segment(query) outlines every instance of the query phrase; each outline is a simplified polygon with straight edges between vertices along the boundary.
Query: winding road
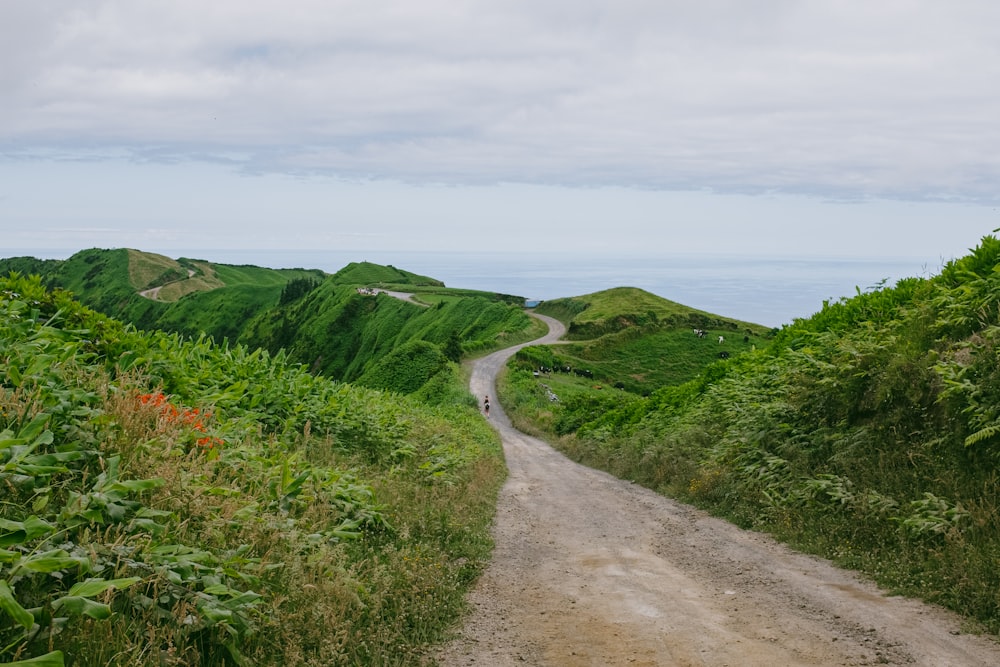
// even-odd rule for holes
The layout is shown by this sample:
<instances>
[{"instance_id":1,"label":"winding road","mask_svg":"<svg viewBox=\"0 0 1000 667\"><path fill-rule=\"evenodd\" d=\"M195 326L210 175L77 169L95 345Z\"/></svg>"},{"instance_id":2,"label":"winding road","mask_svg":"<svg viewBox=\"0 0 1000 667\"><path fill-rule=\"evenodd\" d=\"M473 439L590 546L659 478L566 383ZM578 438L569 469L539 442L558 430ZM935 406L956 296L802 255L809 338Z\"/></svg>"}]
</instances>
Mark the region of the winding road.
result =
<instances>
[{"instance_id":1,"label":"winding road","mask_svg":"<svg viewBox=\"0 0 1000 667\"><path fill-rule=\"evenodd\" d=\"M966 634L958 616L910 599L888 596L855 574L834 567L826 561L795 552L758 533L749 532L630 483L574 463L542 441L513 429L499 402L493 400L490 419L501 435L510 475L499 497L493 532L496 545L493 559L469 595L469 612L453 638L432 657L443 667L527 665L566 666L688 666L895 665L984 667L1000 665L1000 646L992 638ZM492 354L475 362L469 387L476 396L495 395L495 375L521 345ZM565 333L561 323L544 317L551 333L531 344L554 342Z\"/></svg>"}]
</instances>

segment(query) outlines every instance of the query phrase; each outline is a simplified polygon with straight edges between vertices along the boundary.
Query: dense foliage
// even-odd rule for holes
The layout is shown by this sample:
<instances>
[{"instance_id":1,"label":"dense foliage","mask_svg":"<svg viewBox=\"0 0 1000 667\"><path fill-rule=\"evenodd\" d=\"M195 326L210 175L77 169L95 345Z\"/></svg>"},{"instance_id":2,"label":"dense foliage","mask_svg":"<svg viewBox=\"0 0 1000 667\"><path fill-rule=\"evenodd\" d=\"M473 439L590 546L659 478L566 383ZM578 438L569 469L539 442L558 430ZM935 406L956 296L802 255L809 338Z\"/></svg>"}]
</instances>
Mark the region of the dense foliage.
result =
<instances>
[{"instance_id":1,"label":"dense foliage","mask_svg":"<svg viewBox=\"0 0 1000 667\"><path fill-rule=\"evenodd\" d=\"M439 357L456 363L465 355L528 339L536 331L522 310L523 299L506 295L446 288L440 281L394 267L364 262L351 263L329 277L320 270L282 269L218 264L189 258L171 259L161 255L126 249L84 250L65 260L39 260L27 257L0 260L0 276L13 269L24 275L39 273L48 287L67 289L94 309L145 330L159 330L264 348L274 355L287 350L292 361L307 364L311 371L328 377L406 393L415 392L446 367ZM382 292L389 290L419 290L425 308L390 297Z\"/></svg>"},{"instance_id":2,"label":"dense foliage","mask_svg":"<svg viewBox=\"0 0 1000 667\"><path fill-rule=\"evenodd\" d=\"M529 328L529 318L519 307L480 296L458 296L442 300L429 307L407 302L384 293L372 294L359 291L356 285L342 285L331 278L296 302L263 312L247 325L241 342L275 352L284 348L294 360L308 365L312 371L347 382L361 379L367 385L406 391L416 390L424 383L414 381L418 376L425 382L440 365L435 358L449 354L453 360L457 352L468 353L520 340ZM406 364L394 367L385 360L390 356ZM432 352L426 344L436 347ZM393 379L386 374L397 373Z\"/></svg>"},{"instance_id":3,"label":"dense foliage","mask_svg":"<svg viewBox=\"0 0 1000 667\"><path fill-rule=\"evenodd\" d=\"M82 307L63 292L46 290L39 279L0 279L0 614L0 660L52 665L416 664L421 646L435 639L460 610L464 591L489 553L487 526L503 468L495 435L460 391L441 392L439 408L426 407L396 395L330 382L286 361L285 355L137 330Z\"/></svg>"},{"instance_id":4,"label":"dense foliage","mask_svg":"<svg viewBox=\"0 0 1000 667\"><path fill-rule=\"evenodd\" d=\"M596 409L551 404L534 378L513 372L502 395L517 406L507 412L533 417L537 427L568 434L559 445L576 457L663 492L708 507L748 527L767 530L799 546L870 574L887 587L949 606L997 631L1000 621L1000 362L1000 241L988 236L971 254L947 265L938 277L906 281L825 305L819 313L783 328L770 345L712 364L696 380L663 388L642 399L610 401Z\"/></svg>"},{"instance_id":5,"label":"dense foliage","mask_svg":"<svg viewBox=\"0 0 1000 667\"><path fill-rule=\"evenodd\" d=\"M26 257L0 259L0 276L15 271L23 275L41 275L47 287L69 290L86 305L100 312L143 329L172 331L190 336L207 335L218 341L236 341L247 321L261 311L274 306L290 281L320 281L326 276L322 271L299 269L272 269L260 267L216 264L201 260L182 258L175 260L161 255L126 249L89 249L76 253L66 260L42 260Z\"/></svg>"}]
</instances>

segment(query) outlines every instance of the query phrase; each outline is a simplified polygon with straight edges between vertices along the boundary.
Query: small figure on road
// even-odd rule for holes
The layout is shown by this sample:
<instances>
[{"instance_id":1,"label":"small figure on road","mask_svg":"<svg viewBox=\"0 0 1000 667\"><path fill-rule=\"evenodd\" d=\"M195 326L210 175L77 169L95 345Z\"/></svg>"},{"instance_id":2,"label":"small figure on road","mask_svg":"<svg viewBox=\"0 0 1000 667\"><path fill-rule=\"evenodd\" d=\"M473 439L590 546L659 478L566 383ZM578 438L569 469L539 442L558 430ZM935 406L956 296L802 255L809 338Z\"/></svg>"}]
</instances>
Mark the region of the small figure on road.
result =
<instances>
[{"instance_id":1,"label":"small figure on road","mask_svg":"<svg viewBox=\"0 0 1000 667\"><path fill-rule=\"evenodd\" d=\"M484 411L484 413L487 417L489 416L490 408L489 396L487 394L484 399L483 407Z\"/></svg>"}]
</instances>

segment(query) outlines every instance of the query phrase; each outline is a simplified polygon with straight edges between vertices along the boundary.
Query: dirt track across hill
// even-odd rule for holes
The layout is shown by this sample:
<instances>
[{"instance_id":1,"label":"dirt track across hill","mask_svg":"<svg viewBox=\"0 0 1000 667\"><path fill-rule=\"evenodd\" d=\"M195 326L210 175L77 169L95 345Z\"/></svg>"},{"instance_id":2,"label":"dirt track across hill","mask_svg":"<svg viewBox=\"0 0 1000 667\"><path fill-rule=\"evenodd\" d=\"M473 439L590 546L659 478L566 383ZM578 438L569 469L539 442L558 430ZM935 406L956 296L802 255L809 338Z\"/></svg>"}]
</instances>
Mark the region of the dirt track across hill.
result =
<instances>
[{"instance_id":1,"label":"dirt track across hill","mask_svg":"<svg viewBox=\"0 0 1000 667\"><path fill-rule=\"evenodd\" d=\"M455 637L434 656L442 667L527 665L576 666L696 666L899 665L983 667L1000 665L1000 645L992 639L964 633L962 621L952 613L905 598L890 597L852 573L835 568L826 561L794 552L759 534L743 530L637 486L570 461L542 441L515 431L495 400L490 418L501 434L510 475L501 493L493 532L496 544L493 560L469 596L470 612ZM477 360L470 385L475 396L495 395L494 376L517 347ZM544 317L552 330L541 342L553 342L565 331L559 323Z\"/></svg>"}]
</instances>

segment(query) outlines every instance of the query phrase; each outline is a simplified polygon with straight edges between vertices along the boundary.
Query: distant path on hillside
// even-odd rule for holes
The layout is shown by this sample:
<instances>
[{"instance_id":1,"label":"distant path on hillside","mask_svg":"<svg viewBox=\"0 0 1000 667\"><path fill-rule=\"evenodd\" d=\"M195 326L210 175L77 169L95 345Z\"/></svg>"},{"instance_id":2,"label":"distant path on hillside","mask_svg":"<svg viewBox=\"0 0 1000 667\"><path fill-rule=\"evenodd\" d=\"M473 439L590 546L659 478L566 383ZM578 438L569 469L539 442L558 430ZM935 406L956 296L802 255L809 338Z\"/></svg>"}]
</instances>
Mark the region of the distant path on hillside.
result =
<instances>
[{"instance_id":1,"label":"distant path on hillside","mask_svg":"<svg viewBox=\"0 0 1000 667\"><path fill-rule=\"evenodd\" d=\"M140 291L138 294L143 297L152 300L158 300L161 289L166 286L175 283L188 279L194 276L196 272L192 269L188 269L188 277L169 282L159 286Z\"/></svg>"},{"instance_id":2,"label":"distant path on hillside","mask_svg":"<svg viewBox=\"0 0 1000 667\"><path fill-rule=\"evenodd\" d=\"M493 533L496 544L494 557L468 598L470 611L456 637L434 656L442 667L535 665L560 666L801 666L896 665L985 667L1000 665L1000 645L988 638L963 634L962 620L949 612L905 598L890 597L852 573L835 568L826 561L793 552L761 534L749 532L630 483L574 463L542 441L514 430L498 402L492 401L491 420L501 435L510 475L500 494ZM495 376L521 345L476 360L469 385L475 396L495 395ZM539 343L552 342L564 333L561 323L543 317L552 329Z\"/></svg>"},{"instance_id":3,"label":"distant path on hillside","mask_svg":"<svg viewBox=\"0 0 1000 667\"><path fill-rule=\"evenodd\" d=\"M398 299L423 307L428 307L428 304L416 300L413 293L394 291L379 289L378 292L381 292Z\"/></svg>"}]
</instances>

